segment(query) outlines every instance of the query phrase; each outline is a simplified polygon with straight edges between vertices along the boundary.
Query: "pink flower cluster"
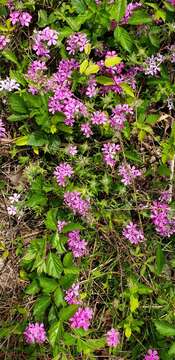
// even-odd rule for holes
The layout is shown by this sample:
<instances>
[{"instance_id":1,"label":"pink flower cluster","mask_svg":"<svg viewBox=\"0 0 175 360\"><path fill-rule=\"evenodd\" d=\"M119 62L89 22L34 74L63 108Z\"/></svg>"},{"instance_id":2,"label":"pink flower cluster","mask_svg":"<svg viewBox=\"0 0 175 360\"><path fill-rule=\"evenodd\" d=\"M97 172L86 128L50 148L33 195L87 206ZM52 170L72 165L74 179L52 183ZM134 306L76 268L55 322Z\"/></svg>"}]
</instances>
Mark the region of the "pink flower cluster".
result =
<instances>
[{"instance_id":1,"label":"pink flower cluster","mask_svg":"<svg viewBox=\"0 0 175 360\"><path fill-rule=\"evenodd\" d=\"M79 230L75 230L73 231L68 233L68 247L72 252L75 258L81 257L85 255L86 255L87 251L87 242L83 239L80 238L80 232Z\"/></svg>"},{"instance_id":2,"label":"pink flower cluster","mask_svg":"<svg viewBox=\"0 0 175 360\"><path fill-rule=\"evenodd\" d=\"M175 233L175 215L173 214L171 214L171 210L170 206L166 203L165 203L158 201L154 201L152 206L151 209L151 218L155 226L156 230L160 235L165 237L169 237Z\"/></svg>"},{"instance_id":3,"label":"pink flower cluster","mask_svg":"<svg viewBox=\"0 0 175 360\"><path fill-rule=\"evenodd\" d=\"M98 92L96 80L92 77L88 82L88 85L86 89L86 95L90 98L91 98L97 95Z\"/></svg>"},{"instance_id":4,"label":"pink flower cluster","mask_svg":"<svg viewBox=\"0 0 175 360\"><path fill-rule=\"evenodd\" d=\"M0 139L5 137L6 135L6 131L5 126L1 118L0 120Z\"/></svg>"},{"instance_id":5,"label":"pink flower cluster","mask_svg":"<svg viewBox=\"0 0 175 360\"><path fill-rule=\"evenodd\" d=\"M144 240L144 236L143 231L137 228L137 225L132 222L130 222L123 230L123 236L131 242L131 244L138 244Z\"/></svg>"},{"instance_id":6,"label":"pink flower cluster","mask_svg":"<svg viewBox=\"0 0 175 360\"><path fill-rule=\"evenodd\" d=\"M160 71L160 66L164 60L164 56L160 54L156 54L158 55L156 56L153 55L145 60L145 74L148 75L156 76Z\"/></svg>"},{"instance_id":7,"label":"pink flower cluster","mask_svg":"<svg viewBox=\"0 0 175 360\"><path fill-rule=\"evenodd\" d=\"M57 183L61 186L66 186L66 178L70 178L73 174L74 172L71 166L67 163L62 163L58 166L57 166L54 172L54 176L56 177L57 181Z\"/></svg>"},{"instance_id":8,"label":"pink flower cluster","mask_svg":"<svg viewBox=\"0 0 175 360\"><path fill-rule=\"evenodd\" d=\"M66 227L67 223L67 222L63 220L64 221L58 220L57 225L58 232L61 233L65 225Z\"/></svg>"},{"instance_id":9,"label":"pink flower cluster","mask_svg":"<svg viewBox=\"0 0 175 360\"><path fill-rule=\"evenodd\" d=\"M80 304L81 302L79 298L80 297L79 290L80 286L78 282L77 284L73 284L71 288L70 288L66 291L65 300L67 303L71 305L72 304Z\"/></svg>"},{"instance_id":10,"label":"pink flower cluster","mask_svg":"<svg viewBox=\"0 0 175 360\"><path fill-rule=\"evenodd\" d=\"M120 341L120 335L119 331L114 329L113 327L112 329L108 331L106 335L106 339L108 346L113 347L115 347L119 345Z\"/></svg>"},{"instance_id":11,"label":"pink flower cluster","mask_svg":"<svg viewBox=\"0 0 175 360\"><path fill-rule=\"evenodd\" d=\"M26 26L28 27L32 19L32 17L28 12L14 11L10 13L10 19L12 23L12 25L14 25L18 23L22 26Z\"/></svg>"},{"instance_id":12,"label":"pink flower cluster","mask_svg":"<svg viewBox=\"0 0 175 360\"><path fill-rule=\"evenodd\" d=\"M70 324L71 328L77 329L82 328L87 331L90 325L90 322L93 316L93 310L88 307L84 307L86 308L79 308L76 312L70 319Z\"/></svg>"},{"instance_id":13,"label":"pink flower cluster","mask_svg":"<svg viewBox=\"0 0 175 360\"><path fill-rule=\"evenodd\" d=\"M70 36L67 40L67 46L66 48L69 53L75 55L76 52L78 51L83 52L86 44L88 43L87 35L84 33L78 32L71 35Z\"/></svg>"},{"instance_id":14,"label":"pink flower cluster","mask_svg":"<svg viewBox=\"0 0 175 360\"><path fill-rule=\"evenodd\" d=\"M159 356L157 351L153 349L149 349L147 353L144 358L144 360L159 360Z\"/></svg>"},{"instance_id":15,"label":"pink flower cluster","mask_svg":"<svg viewBox=\"0 0 175 360\"><path fill-rule=\"evenodd\" d=\"M81 193L76 191L72 191L74 192L65 192L64 197L64 202L66 206L70 208L73 212L73 213L81 216L85 216L88 214L90 207L90 205L89 200L85 200L81 198Z\"/></svg>"},{"instance_id":16,"label":"pink flower cluster","mask_svg":"<svg viewBox=\"0 0 175 360\"><path fill-rule=\"evenodd\" d=\"M126 11L124 17L121 19L120 23L123 24L127 24L129 19L132 15L134 11L143 6L141 5L143 4L136 2L137 3L132 3L132 2L127 6Z\"/></svg>"},{"instance_id":17,"label":"pink flower cluster","mask_svg":"<svg viewBox=\"0 0 175 360\"><path fill-rule=\"evenodd\" d=\"M0 50L3 50L10 41L10 40L7 36L3 35L0 35Z\"/></svg>"},{"instance_id":18,"label":"pink flower cluster","mask_svg":"<svg viewBox=\"0 0 175 360\"><path fill-rule=\"evenodd\" d=\"M73 156L75 156L77 154L78 150L77 151L77 146L73 145L69 145L67 151L68 155Z\"/></svg>"},{"instance_id":19,"label":"pink flower cluster","mask_svg":"<svg viewBox=\"0 0 175 360\"><path fill-rule=\"evenodd\" d=\"M88 138L92 136L93 134L90 124L86 122L86 123L81 124L81 127L80 127L83 134L86 138Z\"/></svg>"},{"instance_id":20,"label":"pink flower cluster","mask_svg":"<svg viewBox=\"0 0 175 360\"><path fill-rule=\"evenodd\" d=\"M142 175L141 171L135 168L137 167L133 166L129 165L131 164L123 164L119 166L119 175L122 177L121 182L125 184L123 185L128 185L132 184L133 180L137 177Z\"/></svg>"},{"instance_id":21,"label":"pink flower cluster","mask_svg":"<svg viewBox=\"0 0 175 360\"><path fill-rule=\"evenodd\" d=\"M58 37L58 32L48 27L47 27L43 29L44 30L34 32L33 40L34 42L33 46L33 50L35 51L38 56L44 56L49 57L49 50L48 48L53 45L56 45Z\"/></svg>"},{"instance_id":22,"label":"pink flower cluster","mask_svg":"<svg viewBox=\"0 0 175 360\"><path fill-rule=\"evenodd\" d=\"M106 164L112 167L114 167L116 163L115 157L117 152L120 151L120 145L112 143L107 143L105 144L104 144L102 148L103 158Z\"/></svg>"},{"instance_id":23,"label":"pink flower cluster","mask_svg":"<svg viewBox=\"0 0 175 360\"><path fill-rule=\"evenodd\" d=\"M16 206L16 205L18 202L20 198L20 194L14 193L13 195L9 197L9 200L10 204L11 205L7 206L7 211L10 216L12 216L16 215L18 210Z\"/></svg>"},{"instance_id":24,"label":"pink flower cluster","mask_svg":"<svg viewBox=\"0 0 175 360\"><path fill-rule=\"evenodd\" d=\"M26 329L25 328L24 336L27 343L31 344L38 343L36 344L41 344L45 342L46 340L46 333L44 328L44 324L35 323L35 324L30 323Z\"/></svg>"},{"instance_id":25,"label":"pink flower cluster","mask_svg":"<svg viewBox=\"0 0 175 360\"><path fill-rule=\"evenodd\" d=\"M129 114L133 115L133 109L127 104L118 104L113 110L113 111L112 115L110 119L110 123L112 127L118 129L116 130L120 130L123 129L124 125L125 121L126 123L127 117L125 117Z\"/></svg>"},{"instance_id":26,"label":"pink flower cluster","mask_svg":"<svg viewBox=\"0 0 175 360\"><path fill-rule=\"evenodd\" d=\"M94 112L94 113L91 119L93 125L102 125L106 123L108 119L106 113L101 111L98 111Z\"/></svg>"}]
</instances>

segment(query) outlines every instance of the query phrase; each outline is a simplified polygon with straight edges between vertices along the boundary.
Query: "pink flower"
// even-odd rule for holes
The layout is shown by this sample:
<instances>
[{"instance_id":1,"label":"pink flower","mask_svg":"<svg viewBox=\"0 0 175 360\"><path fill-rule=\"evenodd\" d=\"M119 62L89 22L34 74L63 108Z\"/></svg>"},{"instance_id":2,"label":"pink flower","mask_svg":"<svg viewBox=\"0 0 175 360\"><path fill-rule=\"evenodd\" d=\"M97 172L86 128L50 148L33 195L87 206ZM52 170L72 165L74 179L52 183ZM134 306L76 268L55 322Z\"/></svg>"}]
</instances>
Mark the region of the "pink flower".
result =
<instances>
[{"instance_id":1,"label":"pink flower","mask_svg":"<svg viewBox=\"0 0 175 360\"><path fill-rule=\"evenodd\" d=\"M22 12L19 17L20 24L23 26L27 26L28 27L32 19L32 16L27 12Z\"/></svg>"},{"instance_id":2,"label":"pink flower","mask_svg":"<svg viewBox=\"0 0 175 360\"><path fill-rule=\"evenodd\" d=\"M6 135L6 130L3 122L1 118L0 121L0 139L5 137Z\"/></svg>"},{"instance_id":3,"label":"pink flower","mask_svg":"<svg viewBox=\"0 0 175 360\"><path fill-rule=\"evenodd\" d=\"M112 329L107 332L106 339L108 346L113 347L119 346L118 345L120 342L120 335L119 331L114 329L113 327Z\"/></svg>"},{"instance_id":4,"label":"pink flower","mask_svg":"<svg viewBox=\"0 0 175 360\"><path fill-rule=\"evenodd\" d=\"M161 236L168 237L172 236L175 232L175 218L174 214L172 217L171 213L171 209L170 206L166 203L165 203L158 201L154 201L152 206L151 209L151 218L155 226L156 230Z\"/></svg>"},{"instance_id":5,"label":"pink flower","mask_svg":"<svg viewBox=\"0 0 175 360\"><path fill-rule=\"evenodd\" d=\"M123 236L131 242L131 244L138 244L144 240L144 236L143 231L137 228L137 225L132 222L130 222L123 230Z\"/></svg>"},{"instance_id":6,"label":"pink flower","mask_svg":"<svg viewBox=\"0 0 175 360\"><path fill-rule=\"evenodd\" d=\"M90 123L84 123L82 124L81 125L81 130L83 134L86 138L89 138L92 134L93 136L93 133L89 124Z\"/></svg>"},{"instance_id":7,"label":"pink flower","mask_svg":"<svg viewBox=\"0 0 175 360\"><path fill-rule=\"evenodd\" d=\"M147 353L144 358L144 360L159 360L159 356L157 351L153 349L149 349Z\"/></svg>"},{"instance_id":8,"label":"pink flower","mask_svg":"<svg viewBox=\"0 0 175 360\"><path fill-rule=\"evenodd\" d=\"M58 220L57 225L58 232L61 233L63 228L64 228L65 225L67 225L67 222L63 220L64 221Z\"/></svg>"},{"instance_id":9,"label":"pink flower","mask_svg":"<svg viewBox=\"0 0 175 360\"><path fill-rule=\"evenodd\" d=\"M66 178L70 178L73 174L74 173L72 167L67 163L62 163L58 166L57 166L54 172L54 176L55 176L59 185L64 187L66 184Z\"/></svg>"},{"instance_id":10,"label":"pink flower","mask_svg":"<svg viewBox=\"0 0 175 360\"><path fill-rule=\"evenodd\" d=\"M12 23L12 25L14 25L19 22L19 20L20 12L18 11L14 11L10 13L10 20Z\"/></svg>"},{"instance_id":11,"label":"pink flower","mask_svg":"<svg viewBox=\"0 0 175 360\"><path fill-rule=\"evenodd\" d=\"M76 231L69 232L68 235L68 247L72 252L75 258L81 257L85 255L86 255L87 251L87 242L83 239L80 238L80 231L78 230L74 230Z\"/></svg>"},{"instance_id":12,"label":"pink flower","mask_svg":"<svg viewBox=\"0 0 175 360\"><path fill-rule=\"evenodd\" d=\"M126 122L127 118L127 114L133 114L133 109L126 104L118 104L113 110L112 116L111 116L110 120L111 126L120 130L124 127L124 123Z\"/></svg>"},{"instance_id":13,"label":"pink flower","mask_svg":"<svg viewBox=\"0 0 175 360\"><path fill-rule=\"evenodd\" d=\"M91 119L93 125L102 125L106 123L108 119L106 114L105 113L100 111L96 111L93 115Z\"/></svg>"},{"instance_id":14,"label":"pink flower","mask_svg":"<svg viewBox=\"0 0 175 360\"><path fill-rule=\"evenodd\" d=\"M3 35L0 35L0 50L3 50L10 41L11 40L7 37Z\"/></svg>"},{"instance_id":15,"label":"pink flower","mask_svg":"<svg viewBox=\"0 0 175 360\"><path fill-rule=\"evenodd\" d=\"M72 318L70 318L70 324L71 328L80 329L78 328L82 328L87 331L90 325L90 320L92 319L93 315L93 311L88 307L84 308L79 308L75 314L74 314Z\"/></svg>"},{"instance_id":16,"label":"pink flower","mask_svg":"<svg viewBox=\"0 0 175 360\"><path fill-rule=\"evenodd\" d=\"M121 182L125 184L123 185L128 185L132 184L132 181L137 177L142 175L141 171L135 168L137 167L133 166L132 166L128 164L121 164L119 168L119 175L122 177Z\"/></svg>"},{"instance_id":17,"label":"pink flower","mask_svg":"<svg viewBox=\"0 0 175 360\"><path fill-rule=\"evenodd\" d=\"M7 211L10 216L12 216L16 215L17 211L17 208L15 206L11 205L12 206L7 206Z\"/></svg>"},{"instance_id":18,"label":"pink flower","mask_svg":"<svg viewBox=\"0 0 175 360\"><path fill-rule=\"evenodd\" d=\"M88 200L83 200L81 197L81 196L80 192L74 191L72 192L66 192L64 195L64 201L65 205L69 207L73 212L75 214L77 214L81 216L86 216L89 210L90 206L90 204Z\"/></svg>"},{"instance_id":19,"label":"pink flower","mask_svg":"<svg viewBox=\"0 0 175 360\"><path fill-rule=\"evenodd\" d=\"M97 85L96 80L92 78L92 79L89 80L88 85L86 89L86 95L90 98L96 96L98 91L97 89Z\"/></svg>"},{"instance_id":20,"label":"pink flower","mask_svg":"<svg viewBox=\"0 0 175 360\"><path fill-rule=\"evenodd\" d=\"M45 342L46 338L46 333L44 328L44 324L40 323L42 324L37 323L33 324L30 323L26 329L25 328L24 336L27 343L31 344L36 343L41 344Z\"/></svg>"},{"instance_id":21,"label":"pink flower","mask_svg":"<svg viewBox=\"0 0 175 360\"><path fill-rule=\"evenodd\" d=\"M75 156L77 154L78 150L77 151L77 146L71 145L70 144L67 150L67 153L72 156Z\"/></svg>"},{"instance_id":22,"label":"pink flower","mask_svg":"<svg viewBox=\"0 0 175 360\"><path fill-rule=\"evenodd\" d=\"M76 55L74 54L78 51L82 52L83 51L85 46L88 42L87 35L84 33L78 32L71 35L70 36L67 40L67 45L66 49L68 50L69 54L71 54Z\"/></svg>"},{"instance_id":23,"label":"pink flower","mask_svg":"<svg viewBox=\"0 0 175 360\"><path fill-rule=\"evenodd\" d=\"M79 295L79 290L80 286L78 282L77 284L73 284L72 287L67 290L66 293L65 299L68 304L79 304L81 303L79 299L80 293Z\"/></svg>"},{"instance_id":24,"label":"pink flower","mask_svg":"<svg viewBox=\"0 0 175 360\"><path fill-rule=\"evenodd\" d=\"M110 167L114 167L116 163L115 157L117 152L120 151L120 145L112 143L107 143L103 145L102 150L103 154L103 158L107 165L112 166Z\"/></svg>"}]
</instances>

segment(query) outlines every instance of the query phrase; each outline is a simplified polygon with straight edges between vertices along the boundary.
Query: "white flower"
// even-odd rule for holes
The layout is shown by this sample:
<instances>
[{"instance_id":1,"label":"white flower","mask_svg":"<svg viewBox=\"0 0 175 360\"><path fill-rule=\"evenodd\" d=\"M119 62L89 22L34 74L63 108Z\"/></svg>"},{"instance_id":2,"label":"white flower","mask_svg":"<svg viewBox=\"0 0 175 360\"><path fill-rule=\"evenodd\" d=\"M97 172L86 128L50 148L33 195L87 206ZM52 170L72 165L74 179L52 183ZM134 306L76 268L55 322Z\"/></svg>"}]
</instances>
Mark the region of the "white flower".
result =
<instances>
[{"instance_id":1,"label":"white flower","mask_svg":"<svg viewBox=\"0 0 175 360\"><path fill-rule=\"evenodd\" d=\"M0 91L5 91L3 90L10 92L14 90L18 90L20 87L20 85L15 81L17 80L11 79L8 77L4 80L0 80Z\"/></svg>"}]
</instances>

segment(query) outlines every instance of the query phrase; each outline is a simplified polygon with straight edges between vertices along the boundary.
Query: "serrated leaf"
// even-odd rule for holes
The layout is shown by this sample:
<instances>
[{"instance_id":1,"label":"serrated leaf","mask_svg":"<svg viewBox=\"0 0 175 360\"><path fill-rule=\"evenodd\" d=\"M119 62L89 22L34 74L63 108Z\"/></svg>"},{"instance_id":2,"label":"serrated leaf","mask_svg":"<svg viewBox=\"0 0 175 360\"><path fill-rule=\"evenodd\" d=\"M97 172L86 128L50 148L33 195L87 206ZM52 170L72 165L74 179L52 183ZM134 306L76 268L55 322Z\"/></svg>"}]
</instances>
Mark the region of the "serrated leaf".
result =
<instances>
[{"instance_id":1,"label":"serrated leaf","mask_svg":"<svg viewBox=\"0 0 175 360\"><path fill-rule=\"evenodd\" d=\"M12 51L8 50L4 50L3 52L2 50L2 55L8 60L14 63L18 66L19 66L19 63L16 57L16 56Z\"/></svg>"},{"instance_id":2,"label":"serrated leaf","mask_svg":"<svg viewBox=\"0 0 175 360\"><path fill-rule=\"evenodd\" d=\"M15 94L15 93L9 96L9 103L12 110L12 111L22 114L27 114L27 108L25 102L22 97L18 94Z\"/></svg>"},{"instance_id":3,"label":"serrated leaf","mask_svg":"<svg viewBox=\"0 0 175 360\"><path fill-rule=\"evenodd\" d=\"M170 325L170 324L164 321L158 320L154 321L154 322L156 329L159 333L160 334L164 336L175 336L175 327Z\"/></svg>"},{"instance_id":4,"label":"serrated leaf","mask_svg":"<svg viewBox=\"0 0 175 360\"><path fill-rule=\"evenodd\" d=\"M64 267L67 267L68 268L73 266L73 257L72 252L67 252L69 253L66 253L63 259L63 263Z\"/></svg>"},{"instance_id":5,"label":"serrated leaf","mask_svg":"<svg viewBox=\"0 0 175 360\"><path fill-rule=\"evenodd\" d=\"M144 10L140 9L136 10L135 10L131 16L128 21L128 24L133 25L139 25L152 23L152 19L150 15Z\"/></svg>"},{"instance_id":6,"label":"serrated leaf","mask_svg":"<svg viewBox=\"0 0 175 360\"><path fill-rule=\"evenodd\" d=\"M158 275L160 275L162 271L165 264L165 258L163 250L161 248L160 244L159 244L156 251L156 271Z\"/></svg>"},{"instance_id":7,"label":"serrated leaf","mask_svg":"<svg viewBox=\"0 0 175 360\"><path fill-rule=\"evenodd\" d=\"M78 13L83 14L87 9L86 4L84 0L71 0L71 3L73 7L76 11Z\"/></svg>"},{"instance_id":8,"label":"serrated leaf","mask_svg":"<svg viewBox=\"0 0 175 360\"><path fill-rule=\"evenodd\" d=\"M127 83L120 83L120 86L123 90L125 94L131 96L131 97L135 97L133 90Z\"/></svg>"},{"instance_id":9,"label":"serrated leaf","mask_svg":"<svg viewBox=\"0 0 175 360\"><path fill-rule=\"evenodd\" d=\"M114 85L115 83L112 78L105 76L100 76L96 77L97 84L98 83L102 85L111 86L109 85Z\"/></svg>"},{"instance_id":10,"label":"serrated leaf","mask_svg":"<svg viewBox=\"0 0 175 360\"><path fill-rule=\"evenodd\" d=\"M35 303L33 310L33 314L34 314L36 320L38 321L42 321L46 310L50 304L50 297L48 295L44 295L44 296L39 297Z\"/></svg>"},{"instance_id":11,"label":"serrated leaf","mask_svg":"<svg viewBox=\"0 0 175 360\"><path fill-rule=\"evenodd\" d=\"M42 9L38 11L38 23L37 23L40 28L41 26L41 28L46 26L48 24L47 11Z\"/></svg>"},{"instance_id":12,"label":"serrated leaf","mask_svg":"<svg viewBox=\"0 0 175 360\"><path fill-rule=\"evenodd\" d=\"M116 13L114 18L118 23L121 19L125 14L126 9L127 5L127 0L117 0L116 5Z\"/></svg>"},{"instance_id":13,"label":"serrated leaf","mask_svg":"<svg viewBox=\"0 0 175 360\"><path fill-rule=\"evenodd\" d=\"M122 59L119 57L115 55L116 56L107 56L105 60L105 66L108 67L112 67L121 63Z\"/></svg>"},{"instance_id":14,"label":"serrated leaf","mask_svg":"<svg viewBox=\"0 0 175 360\"><path fill-rule=\"evenodd\" d=\"M119 26L118 25L114 31L114 37L115 39L123 48L125 50L128 52L131 52L133 45L133 41L128 31L125 29Z\"/></svg>"},{"instance_id":15,"label":"serrated leaf","mask_svg":"<svg viewBox=\"0 0 175 360\"><path fill-rule=\"evenodd\" d=\"M54 301L57 307L58 307L65 302L64 301L63 293L60 287L58 287L54 293Z\"/></svg>"},{"instance_id":16,"label":"serrated leaf","mask_svg":"<svg viewBox=\"0 0 175 360\"><path fill-rule=\"evenodd\" d=\"M54 292L58 285L58 283L55 279L49 278L45 276L41 276L40 278L39 276L39 281L40 285L43 290L44 293L48 293L49 295L49 293Z\"/></svg>"},{"instance_id":17,"label":"serrated leaf","mask_svg":"<svg viewBox=\"0 0 175 360\"><path fill-rule=\"evenodd\" d=\"M80 68L80 73L83 74L87 68L88 66L88 60L86 59L81 63Z\"/></svg>"},{"instance_id":18,"label":"serrated leaf","mask_svg":"<svg viewBox=\"0 0 175 360\"><path fill-rule=\"evenodd\" d=\"M78 308L78 305L70 305L62 309L61 310L59 313L59 317L61 321L66 321L70 319L75 313Z\"/></svg>"},{"instance_id":19,"label":"serrated leaf","mask_svg":"<svg viewBox=\"0 0 175 360\"><path fill-rule=\"evenodd\" d=\"M47 213L46 218L44 222L47 228L51 230L57 230L57 219L58 209L56 208L52 208L54 209L50 209Z\"/></svg>"},{"instance_id":20,"label":"serrated leaf","mask_svg":"<svg viewBox=\"0 0 175 360\"><path fill-rule=\"evenodd\" d=\"M37 280L35 279L34 279L31 284L28 285L25 290L25 293L29 295L33 295L37 294L40 290L40 288Z\"/></svg>"},{"instance_id":21,"label":"serrated leaf","mask_svg":"<svg viewBox=\"0 0 175 360\"><path fill-rule=\"evenodd\" d=\"M130 297L130 306L131 312L133 312L139 307L139 303L138 298L132 295Z\"/></svg>"},{"instance_id":22,"label":"serrated leaf","mask_svg":"<svg viewBox=\"0 0 175 360\"><path fill-rule=\"evenodd\" d=\"M64 226L63 230L62 228L62 233L67 233L71 231L78 230L83 230L84 228L81 224L77 223L71 223L69 224Z\"/></svg>"},{"instance_id":23,"label":"serrated leaf","mask_svg":"<svg viewBox=\"0 0 175 360\"><path fill-rule=\"evenodd\" d=\"M61 325L60 321L56 321L58 322L54 322L51 326L48 332L49 343L50 343L52 347L54 347L56 343L60 342L59 341L60 335L61 337L62 327L62 323Z\"/></svg>"},{"instance_id":24,"label":"serrated leaf","mask_svg":"<svg viewBox=\"0 0 175 360\"><path fill-rule=\"evenodd\" d=\"M61 274L63 269L61 261L58 255L52 252L51 251L48 255L47 260L47 266L46 264L47 273L51 276L52 276L56 278L60 278Z\"/></svg>"},{"instance_id":25,"label":"serrated leaf","mask_svg":"<svg viewBox=\"0 0 175 360\"><path fill-rule=\"evenodd\" d=\"M17 138L15 142L16 145L19 146L23 146L28 144L28 136L22 136L18 138Z\"/></svg>"},{"instance_id":26,"label":"serrated leaf","mask_svg":"<svg viewBox=\"0 0 175 360\"><path fill-rule=\"evenodd\" d=\"M86 68L85 73L87 76L92 74L96 74L100 69L100 67L96 64L90 63L88 67Z\"/></svg>"},{"instance_id":27,"label":"serrated leaf","mask_svg":"<svg viewBox=\"0 0 175 360\"><path fill-rule=\"evenodd\" d=\"M169 350L168 351L169 356L171 356L175 355L175 341L171 346Z\"/></svg>"}]
</instances>

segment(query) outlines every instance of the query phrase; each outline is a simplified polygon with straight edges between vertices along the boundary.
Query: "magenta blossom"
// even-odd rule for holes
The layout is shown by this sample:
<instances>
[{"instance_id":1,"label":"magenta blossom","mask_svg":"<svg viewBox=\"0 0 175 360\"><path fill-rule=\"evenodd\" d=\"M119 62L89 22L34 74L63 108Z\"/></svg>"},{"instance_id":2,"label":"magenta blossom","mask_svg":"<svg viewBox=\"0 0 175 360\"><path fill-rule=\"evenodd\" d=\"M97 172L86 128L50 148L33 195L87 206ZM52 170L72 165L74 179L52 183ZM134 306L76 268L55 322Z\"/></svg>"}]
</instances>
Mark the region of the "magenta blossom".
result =
<instances>
[{"instance_id":1,"label":"magenta blossom","mask_svg":"<svg viewBox=\"0 0 175 360\"><path fill-rule=\"evenodd\" d=\"M3 50L10 41L10 40L7 36L1 35L0 36L0 50Z\"/></svg>"},{"instance_id":2,"label":"magenta blossom","mask_svg":"<svg viewBox=\"0 0 175 360\"><path fill-rule=\"evenodd\" d=\"M66 227L67 223L67 222L63 220L64 221L58 220L57 225L58 232L61 233L65 225Z\"/></svg>"},{"instance_id":3,"label":"magenta blossom","mask_svg":"<svg viewBox=\"0 0 175 360\"><path fill-rule=\"evenodd\" d=\"M65 192L64 197L64 201L65 205L69 207L73 212L75 214L77 214L81 216L86 216L89 211L90 205L89 200L85 200L81 198L81 193L76 191L72 191L74 192Z\"/></svg>"},{"instance_id":4,"label":"magenta blossom","mask_svg":"<svg viewBox=\"0 0 175 360\"><path fill-rule=\"evenodd\" d=\"M45 342L46 338L46 333L44 328L44 324L40 323L42 324L37 323L33 324L30 323L25 330L24 335L26 342L30 344L36 343L41 344Z\"/></svg>"},{"instance_id":5,"label":"magenta blossom","mask_svg":"<svg viewBox=\"0 0 175 360\"><path fill-rule=\"evenodd\" d=\"M86 44L88 43L87 35L84 33L78 32L71 35L70 36L67 40L67 46L66 48L69 53L75 55L76 52L78 51L83 52Z\"/></svg>"},{"instance_id":6,"label":"magenta blossom","mask_svg":"<svg viewBox=\"0 0 175 360\"><path fill-rule=\"evenodd\" d=\"M112 329L107 332L106 339L108 346L113 347L119 346L118 345L120 342L120 335L119 331L114 329L113 327Z\"/></svg>"},{"instance_id":7,"label":"magenta blossom","mask_svg":"<svg viewBox=\"0 0 175 360\"><path fill-rule=\"evenodd\" d=\"M135 168L137 167L133 166L132 166L128 164L123 164L119 166L119 174L122 178L121 181L124 185L128 185L132 184L133 180L137 177L142 175L141 171Z\"/></svg>"},{"instance_id":8,"label":"magenta blossom","mask_svg":"<svg viewBox=\"0 0 175 360\"><path fill-rule=\"evenodd\" d=\"M159 360L159 356L157 351L153 349L149 349L147 353L144 358L144 360Z\"/></svg>"},{"instance_id":9,"label":"magenta blossom","mask_svg":"<svg viewBox=\"0 0 175 360\"><path fill-rule=\"evenodd\" d=\"M93 125L102 125L106 123L108 119L106 114L105 113L100 111L96 111L93 115L91 119Z\"/></svg>"},{"instance_id":10,"label":"magenta blossom","mask_svg":"<svg viewBox=\"0 0 175 360\"><path fill-rule=\"evenodd\" d=\"M83 134L86 138L88 138L93 135L93 133L91 129L91 125L90 127L89 123L85 123L81 124L81 130Z\"/></svg>"},{"instance_id":11,"label":"magenta blossom","mask_svg":"<svg viewBox=\"0 0 175 360\"><path fill-rule=\"evenodd\" d=\"M87 251L87 242L83 239L80 238L80 232L79 230L75 230L73 231L68 233L68 247L72 252L75 258L81 257L85 255L86 255Z\"/></svg>"},{"instance_id":12,"label":"magenta blossom","mask_svg":"<svg viewBox=\"0 0 175 360\"><path fill-rule=\"evenodd\" d=\"M59 185L64 187L66 184L66 178L70 178L73 174L74 173L72 167L67 163L62 163L58 166L57 166L54 172L54 176L55 176Z\"/></svg>"},{"instance_id":13,"label":"magenta blossom","mask_svg":"<svg viewBox=\"0 0 175 360\"><path fill-rule=\"evenodd\" d=\"M168 237L172 236L175 232L175 218L174 214L171 214L171 210L170 206L166 203L165 203L158 201L154 201L152 206L151 209L151 218L155 226L156 230L161 236Z\"/></svg>"},{"instance_id":14,"label":"magenta blossom","mask_svg":"<svg viewBox=\"0 0 175 360\"><path fill-rule=\"evenodd\" d=\"M138 244L144 240L144 235L142 230L138 229L137 225L132 222L130 222L123 230L123 236L131 242L131 244Z\"/></svg>"},{"instance_id":15,"label":"magenta blossom","mask_svg":"<svg viewBox=\"0 0 175 360\"><path fill-rule=\"evenodd\" d=\"M106 164L112 167L114 167L116 163L116 162L115 158L118 151L120 151L120 145L112 143L107 143L103 145L102 150L103 154L103 158Z\"/></svg>"},{"instance_id":16,"label":"magenta blossom","mask_svg":"<svg viewBox=\"0 0 175 360\"><path fill-rule=\"evenodd\" d=\"M73 317L70 318L70 324L71 328L77 329L82 328L87 331L90 325L90 320L92 319L93 315L93 310L88 307L85 308L79 308L73 316Z\"/></svg>"},{"instance_id":17,"label":"magenta blossom","mask_svg":"<svg viewBox=\"0 0 175 360\"><path fill-rule=\"evenodd\" d=\"M67 151L67 153L71 156L75 156L77 154L78 150L77 151L77 146L73 145L69 145Z\"/></svg>"},{"instance_id":18,"label":"magenta blossom","mask_svg":"<svg viewBox=\"0 0 175 360\"><path fill-rule=\"evenodd\" d=\"M68 304L80 304L81 302L79 298L80 297L79 290L80 286L78 282L77 284L73 284L71 288L69 288L66 292L65 299Z\"/></svg>"},{"instance_id":19,"label":"magenta blossom","mask_svg":"<svg viewBox=\"0 0 175 360\"><path fill-rule=\"evenodd\" d=\"M0 139L5 137L6 135L6 131L5 126L1 118L0 120Z\"/></svg>"}]
</instances>

